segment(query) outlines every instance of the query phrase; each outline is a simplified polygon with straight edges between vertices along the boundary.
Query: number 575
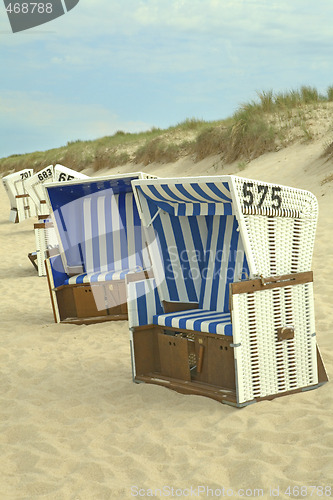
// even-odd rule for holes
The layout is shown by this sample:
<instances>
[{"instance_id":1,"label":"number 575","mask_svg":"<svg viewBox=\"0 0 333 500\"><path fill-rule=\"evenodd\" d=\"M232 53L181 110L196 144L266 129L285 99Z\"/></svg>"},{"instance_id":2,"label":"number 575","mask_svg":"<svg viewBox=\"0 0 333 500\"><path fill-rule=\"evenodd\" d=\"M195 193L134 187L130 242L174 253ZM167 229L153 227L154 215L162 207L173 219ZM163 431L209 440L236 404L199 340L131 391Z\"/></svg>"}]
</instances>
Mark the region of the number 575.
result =
<instances>
[{"instance_id":1,"label":"number 575","mask_svg":"<svg viewBox=\"0 0 333 500\"><path fill-rule=\"evenodd\" d=\"M277 209L281 208L282 200L278 193L281 191L281 187L275 186L271 187L266 185L257 185L257 190L259 201L256 206L260 209L270 191L271 197L271 204L272 208ZM250 207L254 205L254 200L255 196L254 191L254 184L251 182L244 182L243 187L243 202L245 207Z\"/></svg>"}]
</instances>

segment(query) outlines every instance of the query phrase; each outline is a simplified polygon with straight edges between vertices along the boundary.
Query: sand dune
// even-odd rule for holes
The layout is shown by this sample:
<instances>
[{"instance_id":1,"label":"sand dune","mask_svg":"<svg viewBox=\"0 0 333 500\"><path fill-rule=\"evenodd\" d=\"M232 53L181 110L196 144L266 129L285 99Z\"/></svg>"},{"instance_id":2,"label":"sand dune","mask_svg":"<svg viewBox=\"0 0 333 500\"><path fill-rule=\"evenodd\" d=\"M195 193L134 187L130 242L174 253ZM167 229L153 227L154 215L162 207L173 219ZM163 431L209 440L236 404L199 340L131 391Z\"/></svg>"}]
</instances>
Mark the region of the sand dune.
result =
<instances>
[{"instance_id":1,"label":"sand dune","mask_svg":"<svg viewBox=\"0 0 333 500\"><path fill-rule=\"evenodd\" d=\"M28 252L34 250L33 220L15 225L8 222L9 204L2 185L0 189L1 293L0 353L1 389L0 417L1 421L0 499L22 499L73 500L147 498L160 488L170 497L179 497L182 490L190 498L217 498L242 496L269 498L278 493L280 498L297 498L297 487L307 487L307 498L327 498L333 477L333 396L331 382L316 390L236 409L199 396L184 396L157 386L132 383L127 322L108 323L86 326L58 325L54 323L48 293L46 278L39 278L27 258ZM332 183L320 184L333 171L332 164L320 158L322 141L310 145L296 144L287 149L265 155L252 162L239 175L309 189L319 198L320 212L314 259L316 323L318 341L329 377L333 375L332 329L332 233ZM195 164L186 158L173 165L150 165L148 170L161 176L236 173L236 166L222 166L217 157ZM325 487L313 491L312 486ZM155 498L164 498L157 491Z\"/></svg>"}]
</instances>

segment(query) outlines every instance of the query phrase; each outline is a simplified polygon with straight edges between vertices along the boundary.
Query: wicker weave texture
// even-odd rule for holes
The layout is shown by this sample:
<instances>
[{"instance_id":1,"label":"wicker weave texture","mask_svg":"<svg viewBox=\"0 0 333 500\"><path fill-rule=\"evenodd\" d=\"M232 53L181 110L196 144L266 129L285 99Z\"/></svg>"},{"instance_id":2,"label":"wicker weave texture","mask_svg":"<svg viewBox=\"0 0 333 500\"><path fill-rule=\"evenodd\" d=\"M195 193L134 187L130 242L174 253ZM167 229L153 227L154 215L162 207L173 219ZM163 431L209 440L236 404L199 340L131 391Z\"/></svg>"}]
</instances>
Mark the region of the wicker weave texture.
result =
<instances>
[{"instance_id":1,"label":"wicker weave texture","mask_svg":"<svg viewBox=\"0 0 333 500\"><path fill-rule=\"evenodd\" d=\"M293 272L301 272L310 270L311 266L318 212L318 204L316 198L307 191L235 177L234 182L236 192L240 205L242 224L253 260L254 267L251 271L253 275L262 275L266 277L274 275L287 274Z\"/></svg>"},{"instance_id":2,"label":"wicker weave texture","mask_svg":"<svg viewBox=\"0 0 333 500\"><path fill-rule=\"evenodd\" d=\"M234 348L237 369L238 398L240 403L263 397L309 386L317 383L317 370L313 299L313 283L278 288L252 293L245 293L233 296L233 328L234 344L239 346ZM277 327L293 326L295 330L294 339L278 341Z\"/></svg>"},{"instance_id":3,"label":"wicker weave texture","mask_svg":"<svg viewBox=\"0 0 333 500\"><path fill-rule=\"evenodd\" d=\"M56 232L54 227L48 227L46 228L37 228L34 230L35 234L35 239L37 255L38 275L41 276L46 276L45 260L47 256L46 253L48 249L58 247L58 242Z\"/></svg>"}]
</instances>

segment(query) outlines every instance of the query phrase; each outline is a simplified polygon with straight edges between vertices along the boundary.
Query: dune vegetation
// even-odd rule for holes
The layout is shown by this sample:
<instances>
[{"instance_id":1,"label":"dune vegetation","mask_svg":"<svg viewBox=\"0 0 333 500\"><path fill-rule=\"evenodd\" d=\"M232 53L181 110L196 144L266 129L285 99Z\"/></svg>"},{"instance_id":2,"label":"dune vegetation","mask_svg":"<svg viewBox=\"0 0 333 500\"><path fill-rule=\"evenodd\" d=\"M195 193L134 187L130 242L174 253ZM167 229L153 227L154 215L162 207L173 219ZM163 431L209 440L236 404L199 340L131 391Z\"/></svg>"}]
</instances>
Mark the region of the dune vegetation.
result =
<instances>
[{"instance_id":1,"label":"dune vegetation","mask_svg":"<svg viewBox=\"0 0 333 500\"><path fill-rule=\"evenodd\" d=\"M195 161L199 161L211 155L219 155L222 161L227 164L236 161L245 165L249 161L267 152L278 150L298 141L308 142L318 138L321 130L327 131L333 124L333 86L328 87L325 95L319 93L315 87L304 86L297 90L292 90L281 93L275 93L271 90L258 92L255 100L241 104L234 114L227 119L211 122L190 118L167 129L153 128L147 131L138 133L129 133L119 130L115 134L92 141L70 141L65 146L45 151L12 156L0 159L0 174L5 175L11 172L31 167L36 171L50 164L60 163L79 171L89 168L96 172L103 169L109 169L130 163L145 165L153 163L171 163L184 156L189 156ZM326 145L323 154L333 158L333 142Z\"/></svg>"}]
</instances>

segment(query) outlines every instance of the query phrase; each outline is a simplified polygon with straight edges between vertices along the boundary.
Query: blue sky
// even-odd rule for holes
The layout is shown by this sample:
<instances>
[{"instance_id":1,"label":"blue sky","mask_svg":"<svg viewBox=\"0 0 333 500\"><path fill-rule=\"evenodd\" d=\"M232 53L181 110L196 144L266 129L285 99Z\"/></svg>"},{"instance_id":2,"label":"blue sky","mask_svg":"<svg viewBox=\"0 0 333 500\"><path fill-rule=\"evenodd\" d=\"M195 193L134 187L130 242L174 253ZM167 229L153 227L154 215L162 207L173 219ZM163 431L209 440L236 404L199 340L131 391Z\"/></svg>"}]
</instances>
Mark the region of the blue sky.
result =
<instances>
[{"instance_id":1,"label":"blue sky","mask_svg":"<svg viewBox=\"0 0 333 500\"><path fill-rule=\"evenodd\" d=\"M0 157L61 146L75 139L93 139L114 133L118 130L133 132L149 129L153 126L165 128L191 117L208 120L222 119L231 115L241 103L255 98L257 90L283 91L310 84L323 93L333 82L333 0L146 0L80 0L77 6L63 16L39 27L13 34L2 1L0 5L0 61L1 67L0 90Z\"/></svg>"}]
</instances>

